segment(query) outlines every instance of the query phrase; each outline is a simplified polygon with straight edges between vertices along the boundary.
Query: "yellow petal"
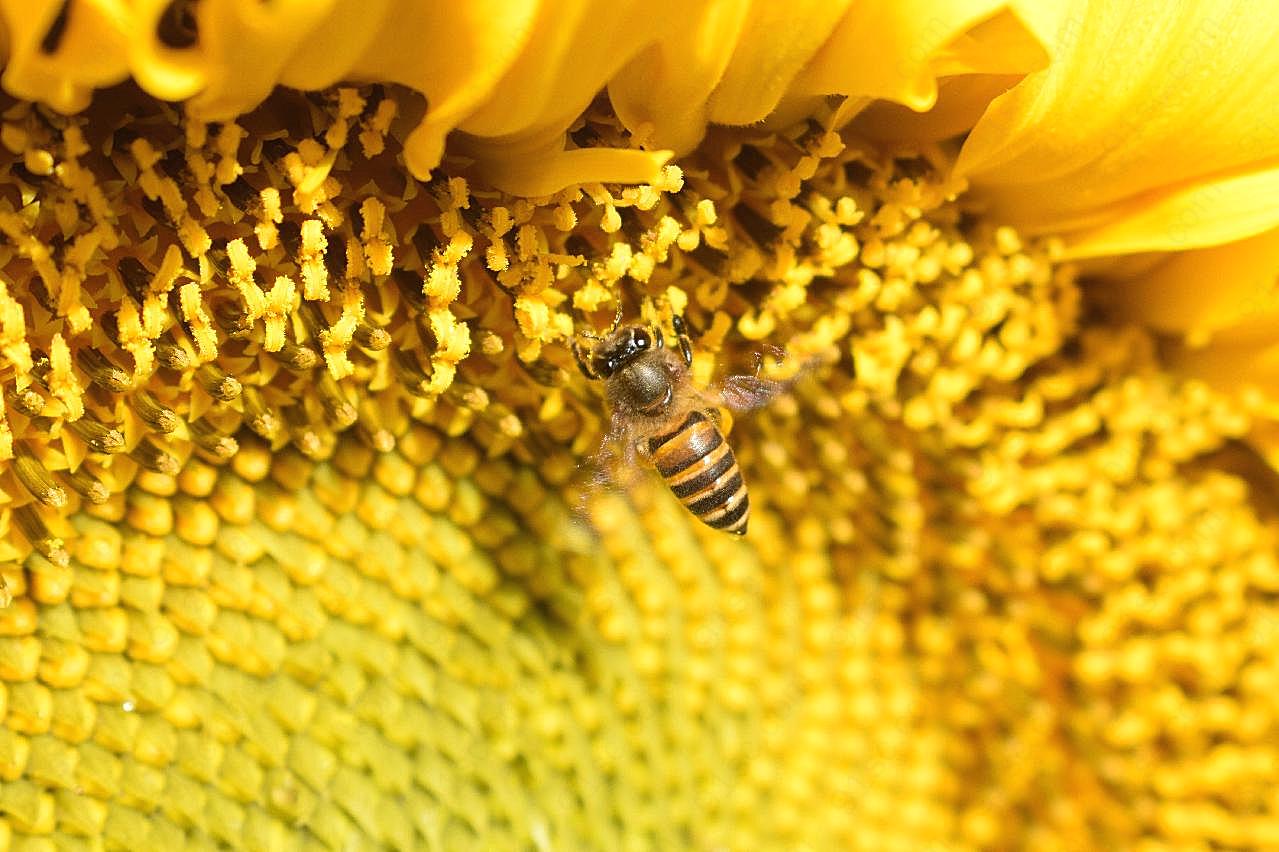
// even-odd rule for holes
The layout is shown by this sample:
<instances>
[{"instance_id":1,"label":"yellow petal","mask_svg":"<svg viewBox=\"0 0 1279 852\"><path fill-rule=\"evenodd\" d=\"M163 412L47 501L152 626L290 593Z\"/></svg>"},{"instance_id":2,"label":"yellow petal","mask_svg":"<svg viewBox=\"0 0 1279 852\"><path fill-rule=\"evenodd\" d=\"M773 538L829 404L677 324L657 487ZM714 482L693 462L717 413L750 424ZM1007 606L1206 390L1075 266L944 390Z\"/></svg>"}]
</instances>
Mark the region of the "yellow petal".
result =
<instances>
[{"instance_id":1,"label":"yellow petal","mask_svg":"<svg viewBox=\"0 0 1279 852\"><path fill-rule=\"evenodd\" d=\"M1272 469L1279 470L1279 424L1270 422L1255 425L1248 437L1250 445L1255 448Z\"/></svg>"},{"instance_id":2,"label":"yellow petal","mask_svg":"<svg viewBox=\"0 0 1279 852\"><path fill-rule=\"evenodd\" d=\"M791 85L790 95L842 93L891 100L917 111L929 110L936 101L938 76L975 73L1024 73L1044 66L1048 58L1041 45L1020 19L1008 12L1006 3L995 0L957 0L947 3L934 0L877 0L856 5L848 11L818 54Z\"/></svg>"},{"instance_id":3,"label":"yellow petal","mask_svg":"<svg viewBox=\"0 0 1279 852\"><path fill-rule=\"evenodd\" d=\"M1180 374L1205 381L1216 391L1245 402L1254 417L1247 440L1274 465L1279 466L1279 294L1274 285L1279 278L1279 228L1250 238L1209 248L1173 253L1127 277L1115 274L1095 291L1111 316L1144 324L1177 337L1177 345L1167 347L1167 363ZM1141 257L1132 257L1132 265L1140 266Z\"/></svg>"},{"instance_id":4,"label":"yellow petal","mask_svg":"<svg viewBox=\"0 0 1279 852\"><path fill-rule=\"evenodd\" d=\"M611 103L626 126L650 144L685 153L694 148L704 135L707 124L707 102L727 68L745 24L750 7L748 0L730 0L689 10L678 26L671 29L662 40L649 46L628 63L609 83L608 91Z\"/></svg>"},{"instance_id":5,"label":"yellow petal","mask_svg":"<svg viewBox=\"0 0 1279 852\"><path fill-rule=\"evenodd\" d=\"M1202 345L1211 342L1227 346L1279 344L1279 296L1273 285L1279 275L1279 228L1251 238L1211 248L1175 253L1130 280L1114 280L1102 295L1118 316L1145 323L1162 331L1180 333L1193 344Z\"/></svg>"},{"instance_id":6,"label":"yellow petal","mask_svg":"<svg viewBox=\"0 0 1279 852\"><path fill-rule=\"evenodd\" d=\"M1279 343L1246 342L1235 345L1214 345L1201 348L1184 348L1171 355L1167 361L1180 372L1201 379L1220 391L1262 390L1269 399L1274 400L1274 394L1266 392L1279 386Z\"/></svg>"},{"instance_id":7,"label":"yellow petal","mask_svg":"<svg viewBox=\"0 0 1279 852\"><path fill-rule=\"evenodd\" d=\"M3 77L4 90L18 97L43 100L58 110L68 112L77 111L86 107L94 88L114 84L124 79L128 72L124 46L129 14L126 6L111 0L86 0L68 7L64 0L0 0L0 14L8 39L8 55Z\"/></svg>"},{"instance_id":8,"label":"yellow petal","mask_svg":"<svg viewBox=\"0 0 1279 852\"><path fill-rule=\"evenodd\" d=\"M758 3L753 5L724 75L708 102L708 117L715 122L734 125L751 124L764 118L776 107L798 74L826 42L849 4L849 0L796 0L788 3Z\"/></svg>"},{"instance_id":9,"label":"yellow petal","mask_svg":"<svg viewBox=\"0 0 1279 852\"><path fill-rule=\"evenodd\" d=\"M906 5L884 2L857 4L840 15L841 4L813 4L800 7L758 4L747 17L744 3L720 3L684 13L680 26L635 58L610 83L609 94L620 117L642 139L684 152L699 142L708 119L729 125L765 121L774 126L811 114L827 94L844 94L856 108L840 111L849 118L874 98L889 98L925 110L935 100L939 75L1007 72L1020 75L1046 64L1047 56L1035 33L998 0L968 0L959 4L914 0ZM1017 79L1019 75L986 96L980 107Z\"/></svg>"},{"instance_id":10,"label":"yellow petal","mask_svg":"<svg viewBox=\"0 0 1279 852\"><path fill-rule=\"evenodd\" d=\"M647 184L657 182L662 168L672 155L672 151L645 151L628 149L590 148L563 150L557 136L556 140L542 152L529 152L522 156L507 156L504 150L493 150L491 154L480 158L476 168L487 183L513 194L531 197L547 196L576 183L591 181L604 183Z\"/></svg>"},{"instance_id":11,"label":"yellow petal","mask_svg":"<svg viewBox=\"0 0 1279 852\"><path fill-rule=\"evenodd\" d=\"M351 71L358 78L396 82L423 92L428 102L427 113L408 138L405 148L406 161L415 176L424 179L441 160L446 135L490 96L491 91L527 45L533 31L537 3L505 0L477 0L467 3L416 5L398 10L381 21L381 27ZM316 54L311 61L318 67L324 62L324 54ZM358 10L358 1L349 6Z\"/></svg>"},{"instance_id":12,"label":"yellow petal","mask_svg":"<svg viewBox=\"0 0 1279 852\"><path fill-rule=\"evenodd\" d=\"M185 100L201 90L205 85L207 73L207 62L199 48L172 48L158 37L157 26L169 5L168 0L139 0L134 9L134 20L127 46L127 53L130 72L141 87L152 95L167 100Z\"/></svg>"},{"instance_id":13,"label":"yellow petal","mask_svg":"<svg viewBox=\"0 0 1279 852\"><path fill-rule=\"evenodd\" d=\"M1031 232L1083 230L1068 242L1074 257L1206 245L1241 238L1279 224L1279 204L1264 205L1263 196L1274 197L1271 179L1262 175L1279 155L1279 126L1273 107L1279 97L1279 8L1271 4L1241 4L1218 0L1193 4L1108 3L1087 2L1063 20L1052 38L1053 63L996 99L968 136L955 170L983 194L995 215Z\"/></svg>"},{"instance_id":14,"label":"yellow petal","mask_svg":"<svg viewBox=\"0 0 1279 852\"><path fill-rule=\"evenodd\" d=\"M938 80L937 103L925 113L916 112L903 105L887 101L876 101L858 114L854 126L859 133L875 139L892 140L937 141L955 136L968 130L978 121L991 102L1021 80L1023 75L974 74Z\"/></svg>"},{"instance_id":15,"label":"yellow petal","mask_svg":"<svg viewBox=\"0 0 1279 852\"><path fill-rule=\"evenodd\" d=\"M433 20L431 14L439 15L440 9L416 4L403 4L392 7L391 0L336 0L321 23L296 45L296 50L281 68L280 84L294 88L313 90L325 88L350 78L363 78L411 84L389 73L365 74L361 61L366 60L375 66L397 63L410 67L433 61L438 65L444 64L440 58L442 51L425 51L421 49L421 32L453 32L450 20ZM434 73L441 73L475 59L469 55L450 55L448 65ZM402 32L414 38L413 50L394 44L390 41ZM461 4L469 9L484 8L478 3ZM479 28L461 30L469 34ZM495 34L502 31L494 25Z\"/></svg>"},{"instance_id":16,"label":"yellow petal","mask_svg":"<svg viewBox=\"0 0 1279 852\"><path fill-rule=\"evenodd\" d=\"M582 181L623 181L618 175L644 175L653 180L668 155L595 149L595 153L564 151L566 131L628 60L679 22L673 5L636 0L605 4L571 0L544 3L537 11L528 48L522 52L477 109L459 123L457 128L483 140L478 145L465 147L467 154L480 158L479 171L503 189L520 194L540 194Z\"/></svg>"},{"instance_id":17,"label":"yellow petal","mask_svg":"<svg viewBox=\"0 0 1279 852\"><path fill-rule=\"evenodd\" d=\"M194 115L211 119L229 119L256 106L268 95L280 79L283 68L288 59L323 21L333 5L333 0L277 0L264 4L257 0L217 0L195 7L199 22L200 50L209 60L204 89L189 101Z\"/></svg>"},{"instance_id":18,"label":"yellow petal","mask_svg":"<svg viewBox=\"0 0 1279 852\"><path fill-rule=\"evenodd\" d=\"M1250 171L1204 178L1184 186L1171 187L1127 201L1115 203L1107 212L1103 223L1089 227L1085 224L1094 217L1087 217L1075 223L1063 223L1063 228L1078 227L1065 237L1064 257L1081 258L1160 250L1173 251L1215 245L1260 233L1279 224L1275 201L1279 196L1279 167L1259 168Z\"/></svg>"},{"instance_id":19,"label":"yellow petal","mask_svg":"<svg viewBox=\"0 0 1279 852\"><path fill-rule=\"evenodd\" d=\"M511 137L514 144L522 134L535 135L552 126L566 129L628 60L673 25L674 4L655 3L650 0L623 0L611 3L593 3L582 0L557 0L542 4L535 19L529 45L498 82L484 104L458 126L466 132L483 137Z\"/></svg>"},{"instance_id":20,"label":"yellow petal","mask_svg":"<svg viewBox=\"0 0 1279 852\"><path fill-rule=\"evenodd\" d=\"M283 69L291 56L305 45L314 30L325 22L335 0L283 0L266 4L253 0L206 0L194 7L197 37L189 47L174 48L158 36L161 19L171 12L167 0L146 0L137 7L130 45L130 66L141 85L157 96L173 99L189 98L192 113L208 120L228 120L258 105L280 81Z\"/></svg>"}]
</instances>

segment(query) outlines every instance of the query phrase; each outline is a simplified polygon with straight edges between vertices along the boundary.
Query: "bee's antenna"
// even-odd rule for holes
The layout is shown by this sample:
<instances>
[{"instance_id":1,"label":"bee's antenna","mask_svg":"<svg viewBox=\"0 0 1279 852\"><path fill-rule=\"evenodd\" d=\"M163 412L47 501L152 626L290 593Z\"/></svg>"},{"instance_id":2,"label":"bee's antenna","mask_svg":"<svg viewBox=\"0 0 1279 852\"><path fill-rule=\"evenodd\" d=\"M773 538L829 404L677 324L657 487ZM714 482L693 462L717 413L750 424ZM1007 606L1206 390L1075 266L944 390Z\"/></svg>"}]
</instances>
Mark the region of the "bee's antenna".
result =
<instances>
[{"instance_id":1,"label":"bee's antenna","mask_svg":"<svg viewBox=\"0 0 1279 852\"><path fill-rule=\"evenodd\" d=\"M581 340L585 339L597 343L604 340L613 334L621 324L624 311L621 298L615 293L617 307L613 321L607 332L602 335L596 333L591 329L591 325L583 313L575 307L569 306L576 319L575 325L581 330L576 330L570 347L580 371L587 379L596 380L601 378L595 371L591 362L591 353L589 349L584 349L581 344Z\"/></svg>"},{"instance_id":2,"label":"bee's antenna","mask_svg":"<svg viewBox=\"0 0 1279 852\"><path fill-rule=\"evenodd\" d=\"M585 315L575 307L569 307L577 319L576 325L587 329L576 331L577 336L595 341L603 340L616 331L621 324L624 312L622 300L615 295L617 306L614 318L608 330L602 335L590 330L591 326Z\"/></svg>"},{"instance_id":3,"label":"bee's antenna","mask_svg":"<svg viewBox=\"0 0 1279 852\"><path fill-rule=\"evenodd\" d=\"M621 298L617 298L617 307L613 321L608 333L611 334L620 326L623 315L623 306Z\"/></svg>"},{"instance_id":4,"label":"bee's antenna","mask_svg":"<svg viewBox=\"0 0 1279 852\"><path fill-rule=\"evenodd\" d=\"M591 358L589 353L584 352L579 341L575 339L572 341L571 348L574 358L581 373L589 380L596 380L600 378L591 364Z\"/></svg>"}]
</instances>

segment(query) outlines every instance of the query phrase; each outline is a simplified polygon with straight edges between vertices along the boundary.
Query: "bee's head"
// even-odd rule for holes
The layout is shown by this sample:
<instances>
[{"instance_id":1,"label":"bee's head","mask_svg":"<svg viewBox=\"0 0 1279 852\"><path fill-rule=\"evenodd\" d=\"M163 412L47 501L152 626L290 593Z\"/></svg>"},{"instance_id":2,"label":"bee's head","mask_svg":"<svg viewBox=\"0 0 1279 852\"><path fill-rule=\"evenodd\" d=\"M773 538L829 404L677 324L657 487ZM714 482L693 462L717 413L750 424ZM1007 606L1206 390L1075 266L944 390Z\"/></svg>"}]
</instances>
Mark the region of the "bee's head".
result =
<instances>
[{"instance_id":1,"label":"bee's head","mask_svg":"<svg viewBox=\"0 0 1279 852\"><path fill-rule=\"evenodd\" d=\"M626 367L643 354L653 348L654 342L649 330L639 326L631 326L619 330L598 346L592 356L592 368L601 379L610 379L619 371Z\"/></svg>"},{"instance_id":2,"label":"bee's head","mask_svg":"<svg viewBox=\"0 0 1279 852\"><path fill-rule=\"evenodd\" d=\"M614 405L628 412L653 416L658 415L673 400L677 378L674 365L663 350L663 339L641 326L632 326L619 330L598 346L592 357L592 368L598 376L606 381L608 396Z\"/></svg>"}]
</instances>

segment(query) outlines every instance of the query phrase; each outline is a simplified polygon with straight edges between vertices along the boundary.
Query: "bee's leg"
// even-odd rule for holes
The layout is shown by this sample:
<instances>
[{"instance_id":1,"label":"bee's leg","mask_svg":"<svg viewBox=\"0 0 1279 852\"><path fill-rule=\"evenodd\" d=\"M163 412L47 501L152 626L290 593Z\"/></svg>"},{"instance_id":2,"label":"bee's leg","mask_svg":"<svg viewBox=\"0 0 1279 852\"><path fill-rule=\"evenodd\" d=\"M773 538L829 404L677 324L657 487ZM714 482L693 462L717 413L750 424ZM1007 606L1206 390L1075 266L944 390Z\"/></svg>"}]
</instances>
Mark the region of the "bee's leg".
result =
<instances>
[{"instance_id":1,"label":"bee's leg","mask_svg":"<svg viewBox=\"0 0 1279 852\"><path fill-rule=\"evenodd\" d=\"M574 357L579 369L586 378L590 380L597 380L600 378L591 367L589 363L589 359L583 355L583 349L578 341L574 340L571 347Z\"/></svg>"},{"instance_id":2,"label":"bee's leg","mask_svg":"<svg viewBox=\"0 0 1279 852\"><path fill-rule=\"evenodd\" d=\"M754 365L753 376L758 378L761 372L765 354L771 355L773 359L779 363L785 360L786 352L784 348L771 344L763 344L763 351L757 351L753 353L753 359Z\"/></svg>"},{"instance_id":3,"label":"bee's leg","mask_svg":"<svg viewBox=\"0 0 1279 852\"><path fill-rule=\"evenodd\" d=\"M687 366L691 366L692 362L692 350L686 325L683 317L679 315L672 316L672 326L676 334L682 356Z\"/></svg>"},{"instance_id":4,"label":"bee's leg","mask_svg":"<svg viewBox=\"0 0 1279 852\"><path fill-rule=\"evenodd\" d=\"M727 436L731 433L735 420L732 412L729 408L722 406L717 406L710 410L713 412L712 418L723 435Z\"/></svg>"}]
</instances>

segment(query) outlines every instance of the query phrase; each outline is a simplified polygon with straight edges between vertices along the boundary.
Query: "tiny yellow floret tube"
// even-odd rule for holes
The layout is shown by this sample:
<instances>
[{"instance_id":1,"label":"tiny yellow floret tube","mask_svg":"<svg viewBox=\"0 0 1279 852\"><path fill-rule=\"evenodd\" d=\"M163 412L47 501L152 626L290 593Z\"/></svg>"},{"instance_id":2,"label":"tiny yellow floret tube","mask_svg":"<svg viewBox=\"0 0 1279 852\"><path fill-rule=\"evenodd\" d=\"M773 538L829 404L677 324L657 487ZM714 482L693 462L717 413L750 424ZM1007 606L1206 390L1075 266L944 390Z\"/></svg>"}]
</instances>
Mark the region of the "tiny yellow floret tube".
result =
<instances>
[{"instance_id":1,"label":"tiny yellow floret tube","mask_svg":"<svg viewBox=\"0 0 1279 852\"><path fill-rule=\"evenodd\" d=\"M1279 15L1264 4L998 0L397 2L393 0L0 0L0 851L233 849L576 850L1142 850L1279 848L1279 208ZM750 530L738 537L704 526L644 463L604 462L614 425L603 388L579 371L573 347L609 332L616 316L675 341L690 330L690 381L712 398L728 375L755 375L780 391L755 412L710 409L750 488Z\"/></svg>"}]
</instances>

